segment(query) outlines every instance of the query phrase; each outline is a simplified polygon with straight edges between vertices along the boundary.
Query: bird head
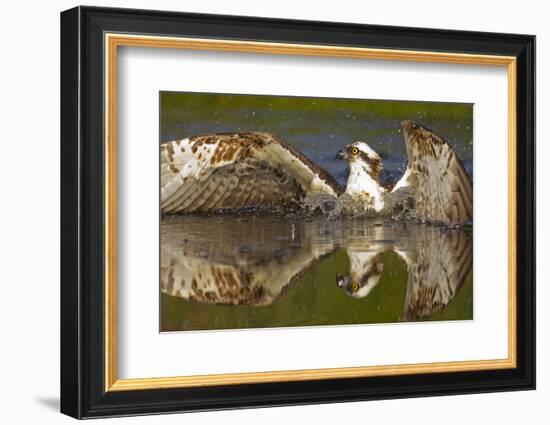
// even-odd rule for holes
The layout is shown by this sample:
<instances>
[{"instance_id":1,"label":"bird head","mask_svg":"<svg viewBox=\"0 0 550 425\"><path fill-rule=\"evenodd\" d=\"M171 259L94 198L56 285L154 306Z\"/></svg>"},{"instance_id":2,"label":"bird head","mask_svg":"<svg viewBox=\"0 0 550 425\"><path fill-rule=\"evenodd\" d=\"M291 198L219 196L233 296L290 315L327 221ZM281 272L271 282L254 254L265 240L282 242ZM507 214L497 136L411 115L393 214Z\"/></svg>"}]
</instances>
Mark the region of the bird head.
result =
<instances>
[{"instance_id":1,"label":"bird head","mask_svg":"<svg viewBox=\"0 0 550 425\"><path fill-rule=\"evenodd\" d=\"M372 149L366 142L361 141L357 141L347 145L344 149L339 151L336 155L336 159L346 159L350 165L355 164L363 165L366 170L373 178L378 179L382 168L381 156Z\"/></svg>"},{"instance_id":2,"label":"bird head","mask_svg":"<svg viewBox=\"0 0 550 425\"><path fill-rule=\"evenodd\" d=\"M365 298L370 292L379 282L382 275L383 267L383 263L379 255L372 257L370 255L368 260L360 262L360 270L352 270L352 273L344 275L340 275L336 274L336 285L343 290L346 294L355 298ZM358 265L352 264L352 268L355 269Z\"/></svg>"}]
</instances>

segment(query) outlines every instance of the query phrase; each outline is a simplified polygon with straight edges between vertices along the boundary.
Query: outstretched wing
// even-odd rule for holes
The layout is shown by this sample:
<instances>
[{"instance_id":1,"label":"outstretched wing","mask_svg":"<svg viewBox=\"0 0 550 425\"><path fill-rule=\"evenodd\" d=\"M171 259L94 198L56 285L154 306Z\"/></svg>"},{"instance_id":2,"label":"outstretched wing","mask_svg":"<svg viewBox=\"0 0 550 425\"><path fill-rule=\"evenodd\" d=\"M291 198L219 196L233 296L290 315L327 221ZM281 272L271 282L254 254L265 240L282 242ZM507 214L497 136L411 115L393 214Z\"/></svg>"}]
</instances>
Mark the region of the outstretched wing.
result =
<instances>
[{"instance_id":1,"label":"outstretched wing","mask_svg":"<svg viewBox=\"0 0 550 425\"><path fill-rule=\"evenodd\" d=\"M472 235L463 229L453 229L437 227L433 227L429 233L425 231L415 237L414 234L409 235L414 242L407 246L395 247L394 250L407 262L408 276L406 298L404 309L404 319L411 321L430 316L441 310L450 303L464 283L472 268L473 256L473 244Z\"/></svg>"},{"instance_id":2,"label":"outstretched wing","mask_svg":"<svg viewBox=\"0 0 550 425\"><path fill-rule=\"evenodd\" d=\"M166 214L210 211L222 209L235 209L260 206L282 206L298 202L306 196L318 193L337 196L341 191L337 183L328 173L306 157L293 149L284 142L267 133L242 133L214 134L173 141L161 145L161 210Z\"/></svg>"},{"instance_id":3,"label":"outstretched wing","mask_svg":"<svg viewBox=\"0 0 550 425\"><path fill-rule=\"evenodd\" d=\"M395 187L399 188L407 185L406 180L411 182L415 189L415 214L419 219L453 225L463 224L473 217L473 193L472 182L459 157L448 144L445 140L428 129L411 121L405 121L402 125L406 146L408 162L407 172Z\"/></svg>"}]
</instances>

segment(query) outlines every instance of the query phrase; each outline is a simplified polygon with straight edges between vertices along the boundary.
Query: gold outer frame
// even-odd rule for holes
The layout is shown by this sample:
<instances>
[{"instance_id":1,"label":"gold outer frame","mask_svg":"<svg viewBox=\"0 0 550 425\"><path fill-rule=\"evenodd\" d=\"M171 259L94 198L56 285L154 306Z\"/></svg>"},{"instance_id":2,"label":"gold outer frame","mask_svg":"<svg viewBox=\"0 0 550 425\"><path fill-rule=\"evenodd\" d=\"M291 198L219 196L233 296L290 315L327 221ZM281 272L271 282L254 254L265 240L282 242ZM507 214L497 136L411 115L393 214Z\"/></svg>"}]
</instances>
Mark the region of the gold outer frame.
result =
<instances>
[{"instance_id":1,"label":"gold outer frame","mask_svg":"<svg viewBox=\"0 0 550 425\"><path fill-rule=\"evenodd\" d=\"M516 304L517 213L516 202L516 153L517 149L516 116L516 58L512 56L485 55L386 49L379 49L317 45L170 37L106 33L104 37L105 49L105 127L104 131L105 163L105 318L105 373L104 377L105 391L127 391L260 383L417 374L509 369L517 367L516 339ZM317 56L400 61L502 66L507 67L508 77L508 356L504 359L444 362L299 370L165 377L118 379L116 371L117 358L116 291L116 217L117 213L116 194L116 146L117 52L119 46L239 52L292 55Z\"/></svg>"}]
</instances>

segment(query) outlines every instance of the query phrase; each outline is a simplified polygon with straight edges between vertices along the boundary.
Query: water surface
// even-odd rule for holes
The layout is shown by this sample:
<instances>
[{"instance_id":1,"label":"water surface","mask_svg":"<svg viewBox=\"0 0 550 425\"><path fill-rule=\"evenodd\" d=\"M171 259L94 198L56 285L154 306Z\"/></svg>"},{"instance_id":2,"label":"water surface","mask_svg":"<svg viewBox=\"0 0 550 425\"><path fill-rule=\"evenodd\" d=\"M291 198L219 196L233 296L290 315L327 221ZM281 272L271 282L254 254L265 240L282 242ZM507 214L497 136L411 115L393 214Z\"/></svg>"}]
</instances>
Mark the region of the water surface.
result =
<instances>
[{"instance_id":1,"label":"water surface","mask_svg":"<svg viewBox=\"0 0 550 425\"><path fill-rule=\"evenodd\" d=\"M419 224L367 219L347 219L329 220L325 217L292 219L276 216L226 216L208 217L192 216L166 217L162 223L161 279L161 331L170 331L380 323L432 320L472 320L472 231Z\"/></svg>"}]
</instances>

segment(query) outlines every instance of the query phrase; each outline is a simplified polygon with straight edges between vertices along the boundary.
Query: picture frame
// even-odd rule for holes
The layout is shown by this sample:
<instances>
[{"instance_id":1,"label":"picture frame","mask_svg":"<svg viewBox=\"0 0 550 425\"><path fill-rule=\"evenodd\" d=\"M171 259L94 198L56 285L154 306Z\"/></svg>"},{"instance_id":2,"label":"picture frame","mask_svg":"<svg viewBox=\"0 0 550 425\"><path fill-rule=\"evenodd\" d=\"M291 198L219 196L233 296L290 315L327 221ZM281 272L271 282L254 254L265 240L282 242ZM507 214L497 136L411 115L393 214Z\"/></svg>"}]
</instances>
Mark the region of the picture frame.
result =
<instances>
[{"instance_id":1,"label":"picture frame","mask_svg":"<svg viewBox=\"0 0 550 425\"><path fill-rule=\"evenodd\" d=\"M76 418L84 418L268 406L305 404L535 389L535 37L528 35L488 33L259 18L89 7L77 7L61 13L61 412ZM179 49L284 55L396 61L404 67L410 63L483 65L503 67L507 70L508 92L508 181L494 183L507 186L508 248L507 321L508 356L504 359L454 361L373 366L290 370L125 379L117 378L117 337L117 220L117 150L117 90L118 82L117 55L120 48L129 46L162 49Z\"/></svg>"}]
</instances>

